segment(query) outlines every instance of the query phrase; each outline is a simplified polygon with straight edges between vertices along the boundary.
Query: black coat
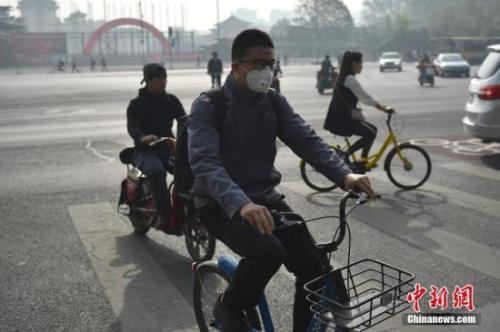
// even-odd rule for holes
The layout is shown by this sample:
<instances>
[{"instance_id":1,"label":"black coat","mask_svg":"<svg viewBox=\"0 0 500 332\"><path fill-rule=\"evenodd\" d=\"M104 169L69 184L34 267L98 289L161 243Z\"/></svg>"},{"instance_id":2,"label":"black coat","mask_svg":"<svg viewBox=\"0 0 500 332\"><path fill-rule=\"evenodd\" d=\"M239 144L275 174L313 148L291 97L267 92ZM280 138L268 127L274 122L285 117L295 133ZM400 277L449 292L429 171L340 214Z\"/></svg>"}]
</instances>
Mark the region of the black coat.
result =
<instances>
[{"instance_id":1,"label":"black coat","mask_svg":"<svg viewBox=\"0 0 500 332\"><path fill-rule=\"evenodd\" d=\"M353 132L354 121L351 115L351 110L356 107L358 103L358 99L350 89L345 87L342 82L335 86L332 98L324 124L324 128L336 135L345 136L351 136Z\"/></svg>"},{"instance_id":2,"label":"black coat","mask_svg":"<svg viewBox=\"0 0 500 332\"><path fill-rule=\"evenodd\" d=\"M173 137L172 128L174 118L178 119L186 114L182 105L177 97L168 93L152 94L145 88L140 88L138 97L130 101L127 111L127 127L129 135L133 138L136 146L140 146L140 141L143 136L150 135L154 135L158 137Z\"/></svg>"},{"instance_id":3,"label":"black coat","mask_svg":"<svg viewBox=\"0 0 500 332\"><path fill-rule=\"evenodd\" d=\"M216 58L217 59L212 58L211 60L210 58L208 65L207 70L209 74L219 74L223 72L223 67L222 62L220 59Z\"/></svg>"}]
</instances>

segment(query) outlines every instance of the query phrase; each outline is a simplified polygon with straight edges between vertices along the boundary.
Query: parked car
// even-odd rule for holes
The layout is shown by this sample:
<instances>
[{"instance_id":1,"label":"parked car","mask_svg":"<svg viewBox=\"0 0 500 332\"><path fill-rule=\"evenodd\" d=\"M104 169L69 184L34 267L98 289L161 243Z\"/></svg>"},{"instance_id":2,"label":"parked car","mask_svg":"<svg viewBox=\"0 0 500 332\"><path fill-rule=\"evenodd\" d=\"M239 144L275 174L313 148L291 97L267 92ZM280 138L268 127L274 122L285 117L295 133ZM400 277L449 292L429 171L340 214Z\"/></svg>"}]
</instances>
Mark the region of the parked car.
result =
<instances>
[{"instance_id":1,"label":"parked car","mask_svg":"<svg viewBox=\"0 0 500 332\"><path fill-rule=\"evenodd\" d=\"M379 59L379 68L381 73L387 69L397 69L398 71L402 71L402 60L401 55L397 52L384 52Z\"/></svg>"},{"instance_id":2,"label":"parked car","mask_svg":"<svg viewBox=\"0 0 500 332\"><path fill-rule=\"evenodd\" d=\"M488 46L489 53L481 65L477 73L471 81L469 87L469 99L465 107L466 114L462 121L465 131L485 141L500 141L500 44Z\"/></svg>"},{"instance_id":3,"label":"parked car","mask_svg":"<svg viewBox=\"0 0 500 332\"><path fill-rule=\"evenodd\" d=\"M441 53L436 58L433 63L435 66L439 76L443 77L450 76L461 76L470 77L470 64L463 58L461 54L457 53Z\"/></svg>"}]
</instances>

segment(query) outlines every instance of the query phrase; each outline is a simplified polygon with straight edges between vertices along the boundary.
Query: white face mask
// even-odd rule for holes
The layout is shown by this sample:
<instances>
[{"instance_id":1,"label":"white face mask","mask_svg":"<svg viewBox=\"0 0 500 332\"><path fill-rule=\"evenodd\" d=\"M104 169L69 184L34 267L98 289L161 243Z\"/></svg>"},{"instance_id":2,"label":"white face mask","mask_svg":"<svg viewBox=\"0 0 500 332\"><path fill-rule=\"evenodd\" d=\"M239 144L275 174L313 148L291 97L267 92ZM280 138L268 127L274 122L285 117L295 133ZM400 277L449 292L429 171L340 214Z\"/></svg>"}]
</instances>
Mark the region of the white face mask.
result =
<instances>
[{"instance_id":1,"label":"white face mask","mask_svg":"<svg viewBox=\"0 0 500 332\"><path fill-rule=\"evenodd\" d=\"M248 72L246 79L249 89L255 92L261 93L265 93L269 90L272 80L273 75L271 69L268 67L261 69L254 69Z\"/></svg>"}]
</instances>

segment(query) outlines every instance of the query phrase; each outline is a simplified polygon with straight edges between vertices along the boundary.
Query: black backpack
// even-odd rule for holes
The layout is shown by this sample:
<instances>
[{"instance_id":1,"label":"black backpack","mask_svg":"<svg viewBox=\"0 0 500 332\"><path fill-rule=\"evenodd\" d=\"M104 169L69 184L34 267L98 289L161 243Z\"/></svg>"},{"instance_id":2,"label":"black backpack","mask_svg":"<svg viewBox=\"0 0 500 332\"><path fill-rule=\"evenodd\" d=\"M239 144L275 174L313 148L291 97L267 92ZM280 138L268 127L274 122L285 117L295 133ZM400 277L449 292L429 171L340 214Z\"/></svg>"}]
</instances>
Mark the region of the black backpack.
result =
<instances>
[{"instance_id":1,"label":"black backpack","mask_svg":"<svg viewBox=\"0 0 500 332\"><path fill-rule=\"evenodd\" d=\"M194 180L194 176L190 167L188 155L188 140L187 129L190 119L188 115L185 115L177 121L177 139L175 157L175 168L174 173L175 187L177 192L186 195L190 193ZM205 95L211 100L215 107L216 113L216 121L217 131L220 133L227 114L226 100L224 94L224 87L219 87L221 88L212 89L203 93ZM279 93L271 88L267 93L267 96L273 110L276 114L279 104Z\"/></svg>"}]
</instances>

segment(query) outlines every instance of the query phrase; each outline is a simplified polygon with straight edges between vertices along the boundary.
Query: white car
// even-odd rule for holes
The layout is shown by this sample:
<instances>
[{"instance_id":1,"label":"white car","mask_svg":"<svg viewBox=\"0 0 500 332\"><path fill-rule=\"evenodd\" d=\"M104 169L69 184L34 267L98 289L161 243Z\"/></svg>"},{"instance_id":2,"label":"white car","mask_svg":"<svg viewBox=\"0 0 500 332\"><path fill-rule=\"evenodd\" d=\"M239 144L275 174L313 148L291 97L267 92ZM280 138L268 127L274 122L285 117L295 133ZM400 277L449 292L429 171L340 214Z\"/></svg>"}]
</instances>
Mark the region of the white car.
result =
<instances>
[{"instance_id":1,"label":"white car","mask_svg":"<svg viewBox=\"0 0 500 332\"><path fill-rule=\"evenodd\" d=\"M379 59L379 68L381 73L387 69L397 69L398 71L402 71L402 60L401 55L397 52L384 52Z\"/></svg>"},{"instance_id":2,"label":"white car","mask_svg":"<svg viewBox=\"0 0 500 332\"><path fill-rule=\"evenodd\" d=\"M488 46L489 53L481 65L477 73L471 81L469 87L469 99L465 107L466 114L462 121L465 131L476 137L483 139L485 141L500 141L500 44Z\"/></svg>"},{"instance_id":3,"label":"white car","mask_svg":"<svg viewBox=\"0 0 500 332\"><path fill-rule=\"evenodd\" d=\"M461 76L470 77L470 64L463 58L461 54L457 53L440 53L433 63L437 71L438 75L443 77L450 76Z\"/></svg>"}]
</instances>

